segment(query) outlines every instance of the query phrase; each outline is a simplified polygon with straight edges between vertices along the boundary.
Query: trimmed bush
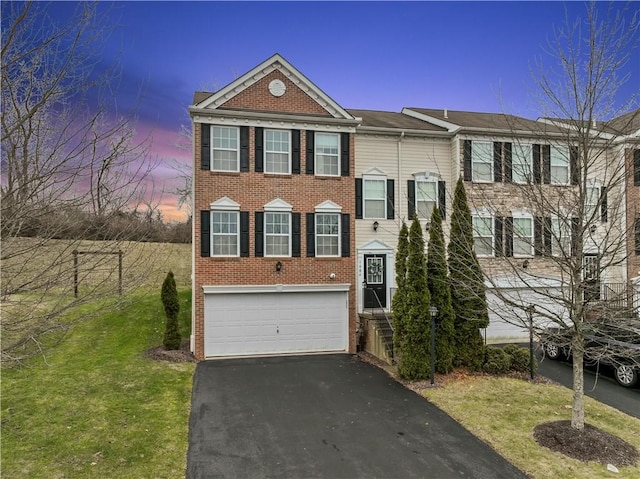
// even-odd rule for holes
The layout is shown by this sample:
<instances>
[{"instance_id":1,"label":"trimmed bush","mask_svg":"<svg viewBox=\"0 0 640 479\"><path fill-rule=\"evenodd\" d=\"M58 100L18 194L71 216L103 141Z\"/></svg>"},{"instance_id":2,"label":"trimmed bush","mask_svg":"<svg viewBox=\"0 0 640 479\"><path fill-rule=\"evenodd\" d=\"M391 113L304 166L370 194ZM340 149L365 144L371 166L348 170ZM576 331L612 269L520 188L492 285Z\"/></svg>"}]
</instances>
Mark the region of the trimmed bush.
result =
<instances>
[{"instance_id":1,"label":"trimmed bush","mask_svg":"<svg viewBox=\"0 0 640 479\"><path fill-rule=\"evenodd\" d=\"M519 372L529 372L530 354L528 349L517 346L513 344L505 345L504 351L511 357L511 370ZM538 365L537 357L533 357L534 374L537 371Z\"/></svg>"},{"instance_id":2,"label":"trimmed bush","mask_svg":"<svg viewBox=\"0 0 640 479\"><path fill-rule=\"evenodd\" d=\"M499 347L491 346L486 346L486 361L483 365L483 370L490 374L504 374L510 371L511 365L511 357L505 350Z\"/></svg>"},{"instance_id":3,"label":"trimmed bush","mask_svg":"<svg viewBox=\"0 0 640 479\"><path fill-rule=\"evenodd\" d=\"M170 350L176 350L180 348L181 342L181 337L178 325L178 313L180 308L178 294L173 272L169 271L163 283L161 291L161 299L165 310L166 320L165 332L163 342L165 349Z\"/></svg>"}]
</instances>

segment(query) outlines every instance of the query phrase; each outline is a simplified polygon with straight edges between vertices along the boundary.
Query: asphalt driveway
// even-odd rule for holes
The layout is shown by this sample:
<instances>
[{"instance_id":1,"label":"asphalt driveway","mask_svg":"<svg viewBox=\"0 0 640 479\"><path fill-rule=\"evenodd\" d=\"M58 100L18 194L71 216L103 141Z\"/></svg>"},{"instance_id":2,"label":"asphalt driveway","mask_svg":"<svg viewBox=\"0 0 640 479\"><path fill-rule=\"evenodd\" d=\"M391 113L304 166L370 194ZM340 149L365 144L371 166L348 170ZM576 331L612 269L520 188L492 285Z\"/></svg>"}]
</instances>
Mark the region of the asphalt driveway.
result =
<instances>
[{"instance_id":1,"label":"asphalt driveway","mask_svg":"<svg viewBox=\"0 0 640 479\"><path fill-rule=\"evenodd\" d=\"M385 372L350 355L322 355L289 357L209 361L198 363L194 382L187 463L187 478L350 478L526 478L523 474L433 405L389 378Z\"/></svg>"}]
</instances>

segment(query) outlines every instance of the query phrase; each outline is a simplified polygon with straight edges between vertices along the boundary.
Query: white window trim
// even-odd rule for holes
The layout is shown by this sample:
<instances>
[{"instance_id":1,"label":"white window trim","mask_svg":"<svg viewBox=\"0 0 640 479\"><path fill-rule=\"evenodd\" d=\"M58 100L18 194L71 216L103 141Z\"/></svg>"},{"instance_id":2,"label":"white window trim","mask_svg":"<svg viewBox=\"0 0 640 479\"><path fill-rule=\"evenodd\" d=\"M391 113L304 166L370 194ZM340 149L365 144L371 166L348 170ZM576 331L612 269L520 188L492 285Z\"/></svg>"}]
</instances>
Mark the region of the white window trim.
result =
<instances>
[{"instance_id":1,"label":"white window trim","mask_svg":"<svg viewBox=\"0 0 640 479\"><path fill-rule=\"evenodd\" d=\"M314 132L314 172L315 176L322 176L337 177L341 176L341 136L339 133L329 132ZM318 134L332 135L337 137L338 141L337 148L337 164L338 170L336 174L329 174L325 173L319 174L318 171L318 159L317 142L316 138Z\"/></svg>"},{"instance_id":2,"label":"white window trim","mask_svg":"<svg viewBox=\"0 0 640 479\"><path fill-rule=\"evenodd\" d=\"M269 128L270 129L264 129L263 134L263 170L265 174L272 175L291 175L292 165L292 153L291 130L285 130ZM275 153L280 154L285 153L280 151L269 151L267 148L267 132L283 132L287 133L288 139L288 149L287 153L288 157L288 167L287 172L278 172L268 171L267 164L268 166L267 157L267 153Z\"/></svg>"},{"instance_id":3,"label":"white window trim","mask_svg":"<svg viewBox=\"0 0 640 479\"><path fill-rule=\"evenodd\" d=\"M513 227L513 238L514 244L518 237L516 233L515 220L518 219L526 219L530 220L531 226L531 235L528 239L530 243L530 250L528 254L516 254L515 247L515 243L513 249L513 258L526 258L533 257L535 254L534 244L535 240L535 221L533 215L527 212L517 211L512 211L512 217L514 222Z\"/></svg>"},{"instance_id":4,"label":"white window trim","mask_svg":"<svg viewBox=\"0 0 640 479\"><path fill-rule=\"evenodd\" d=\"M342 207L331 201L329 199L315 207L314 229L315 245L315 253L316 257L341 257L342 245L341 241L342 233L341 215L342 211ZM318 244L317 237L318 239L317 226L317 214L332 214L338 216L338 251L336 255L318 255ZM334 236L332 235L321 235L324 236Z\"/></svg>"},{"instance_id":5,"label":"white window trim","mask_svg":"<svg viewBox=\"0 0 640 479\"><path fill-rule=\"evenodd\" d=\"M439 206L439 193L438 188L439 178L432 176L414 176L415 180L415 212L419 211L418 204L421 200L418 199L419 183L428 183L435 184L435 197L433 201L434 205L434 209ZM419 216L420 219L429 220L431 216L427 217L423 217Z\"/></svg>"},{"instance_id":6,"label":"white window trim","mask_svg":"<svg viewBox=\"0 0 640 479\"><path fill-rule=\"evenodd\" d=\"M477 232L473 226L473 218L490 219L491 225L491 254L481 254L475 253L479 257L495 257L495 216L487 212L479 211L476 212L472 213L472 234L474 241L474 253L475 251L475 238L478 237L482 238L486 238L486 236L481 236L477 234Z\"/></svg>"},{"instance_id":7,"label":"white window trim","mask_svg":"<svg viewBox=\"0 0 640 479\"><path fill-rule=\"evenodd\" d=\"M492 183L494 178L494 165L492 153L493 151L493 141L477 140L471 140L471 168L472 182L477 183ZM474 144L486 144L490 145L489 152L490 150L490 155L488 161L474 161ZM474 171L474 163L483 163L481 164L489 163L490 167L490 172L488 180L475 178L473 173Z\"/></svg>"},{"instance_id":8,"label":"white window trim","mask_svg":"<svg viewBox=\"0 0 640 479\"><path fill-rule=\"evenodd\" d=\"M211 125L210 132L210 170L218 172L240 172L240 130L238 127L223 125ZM224 128L231 129L235 130L236 136L237 149L216 148L214 146L214 130L217 128ZM221 151L236 151L236 169L214 169L214 153L216 150Z\"/></svg>"},{"instance_id":9,"label":"white window trim","mask_svg":"<svg viewBox=\"0 0 640 479\"><path fill-rule=\"evenodd\" d=\"M291 213L293 209L292 205L279 198L277 198L272 201L264 205L263 233L264 239L264 257L291 257L292 251L292 217ZM287 255L275 255L267 254L267 236L285 236L281 235L268 234L266 225L267 223L267 215L271 213L287 214L289 221L289 246Z\"/></svg>"},{"instance_id":10,"label":"white window trim","mask_svg":"<svg viewBox=\"0 0 640 479\"><path fill-rule=\"evenodd\" d=\"M564 255L569 255L571 251L572 233L571 219L568 215L564 217L556 216L551 216L551 255L555 257L561 257ZM560 235L563 233L562 228L564 226L568 235L568 246L563 253L561 246ZM553 226L557 224L557 228ZM566 240L564 236L562 240Z\"/></svg>"},{"instance_id":11,"label":"white window trim","mask_svg":"<svg viewBox=\"0 0 640 479\"><path fill-rule=\"evenodd\" d=\"M527 143L512 143L512 156L511 154L512 162L512 181L517 184L526 184L533 181L533 144ZM528 171L526 171L529 181L525 177L525 181L519 181L515 179L513 175L514 169L514 158L516 158L516 149L521 150L526 148L528 150L528 154L526 160L525 160L528 165Z\"/></svg>"},{"instance_id":12,"label":"white window trim","mask_svg":"<svg viewBox=\"0 0 640 479\"><path fill-rule=\"evenodd\" d=\"M550 145L550 156L549 160L550 164L550 170L554 167L553 162L553 154L554 150L559 151L563 154L559 155L566 158L567 178L567 182L562 182L554 181L554 178L552 174L550 174L550 184L557 185L569 185L571 182L571 169L570 152L570 148L563 146Z\"/></svg>"},{"instance_id":13,"label":"white window trim","mask_svg":"<svg viewBox=\"0 0 640 479\"><path fill-rule=\"evenodd\" d=\"M240 217L239 219L240 204L225 196L210 204L210 247L210 255L213 257L239 257L240 253ZM213 230L213 213L227 213L229 212L236 212L237 235L236 254L232 255L218 255L214 254L214 243L213 239L214 235Z\"/></svg>"},{"instance_id":14,"label":"white window trim","mask_svg":"<svg viewBox=\"0 0 640 479\"><path fill-rule=\"evenodd\" d=\"M363 219L387 219L387 175L367 174L369 175L363 175L362 196ZM367 197L365 196L366 186L366 181L383 181L384 189L384 196L382 199L384 206L384 211L382 217L371 217L367 215L366 208L366 203ZM380 201L377 198L373 200Z\"/></svg>"},{"instance_id":15,"label":"white window trim","mask_svg":"<svg viewBox=\"0 0 640 479\"><path fill-rule=\"evenodd\" d=\"M341 253L341 217L340 213L316 212L315 215L314 235L315 237L315 253L316 257L340 257ZM336 235L326 234L319 234L317 229L318 227L318 223L317 219L319 215L332 216L337 216L337 221L338 231ZM318 237L333 237L337 236L337 252L335 255L331 254L320 254L318 251Z\"/></svg>"},{"instance_id":16,"label":"white window trim","mask_svg":"<svg viewBox=\"0 0 640 479\"><path fill-rule=\"evenodd\" d=\"M591 212L589 208L590 206L594 206L593 216L593 220L588 224L596 224L600 223L601 217L600 205L600 201L601 189L603 186L602 182L595 180L588 180L585 191L584 205L584 209L585 221L589 220L589 216ZM589 193L590 189L596 189L596 203L593 205L588 203L589 197Z\"/></svg>"},{"instance_id":17,"label":"white window trim","mask_svg":"<svg viewBox=\"0 0 640 479\"><path fill-rule=\"evenodd\" d=\"M210 212L211 233L210 234L210 252L211 257L238 257L240 252L240 234L239 213L238 211L234 211L222 209L215 209ZM235 234L236 238L236 250L235 254L214 254L214 236L233 236L233 234L225 233L214 233L213 229L214 219L214 214L219 213L231 214L235 215L236 229L237 230Z\"/></svg>"}]
</instances>

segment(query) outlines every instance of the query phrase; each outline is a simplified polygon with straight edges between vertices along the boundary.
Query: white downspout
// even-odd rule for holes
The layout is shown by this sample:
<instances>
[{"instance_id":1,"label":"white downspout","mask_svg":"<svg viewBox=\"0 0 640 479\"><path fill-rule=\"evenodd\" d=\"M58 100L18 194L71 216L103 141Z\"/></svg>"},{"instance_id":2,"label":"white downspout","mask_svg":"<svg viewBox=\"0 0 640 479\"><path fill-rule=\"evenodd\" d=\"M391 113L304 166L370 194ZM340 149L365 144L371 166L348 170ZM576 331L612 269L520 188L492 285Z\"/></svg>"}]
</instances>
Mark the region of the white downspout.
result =
<instances>
[{"instance_id":1,"label":"white downspout","mask_svg":"<svg viewBox=\"0 0 640 479\"><path fill-rule=\"evenodd\" d=\"M402 150L401 143L405 135L405 131L402 131L398 140L397 146L398 150L397 155L397 168L398 188L397 186L398 194L398 201L396 204L396 210L398 213L398 220L401 216L401 210L403 202L402 187L403 183L402 178Z\"/></svg>"}]
</instances>

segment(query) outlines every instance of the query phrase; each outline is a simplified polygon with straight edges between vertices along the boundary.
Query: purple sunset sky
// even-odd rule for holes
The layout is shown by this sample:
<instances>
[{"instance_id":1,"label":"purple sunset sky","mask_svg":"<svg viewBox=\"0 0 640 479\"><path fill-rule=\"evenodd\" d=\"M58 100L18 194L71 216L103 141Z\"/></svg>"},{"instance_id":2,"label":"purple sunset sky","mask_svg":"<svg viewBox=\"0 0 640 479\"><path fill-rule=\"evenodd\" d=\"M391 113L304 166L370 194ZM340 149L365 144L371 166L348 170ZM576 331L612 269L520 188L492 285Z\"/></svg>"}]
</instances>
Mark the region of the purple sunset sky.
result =
<instances>
[{"instance_id":1,"label":"purple sunset sky","mask_svg":"<svg viewBox=\"0 0 640 479\"><path fill-rule=\"evenodd\" d=\"M175 187L175 174L168 165L171 158L190 165L190 152L181 151L172 146L181 124L189 124L188 109L195 90L217 90L278 52L343 107L399 111L405 106L510 113L535 119L543 113L535 103L535 83L530 72L537 59L552 62L544 50L555 26L562 26L566 18L586 17L586 4L581 2L169 2L100 2L100 8L110 8L115 28L104 44L104 65L119 60L123 74L116 92L120 113L132 112L139 116L138 130L140 134L150 132L153 138L152 155L162 160L155 172L156 183L171 192ZM621 101L640 90L640 57L639 53L627 67L631 77L620 94ZM176 197L166 192L163 198L164 219L182 219L185 212L176 212ZM51 14L58 19L67 18L76 6L75 1L50 4ZM604 14L611 5L602 3L597 6Z\"/></svg>"}]
</instances>

